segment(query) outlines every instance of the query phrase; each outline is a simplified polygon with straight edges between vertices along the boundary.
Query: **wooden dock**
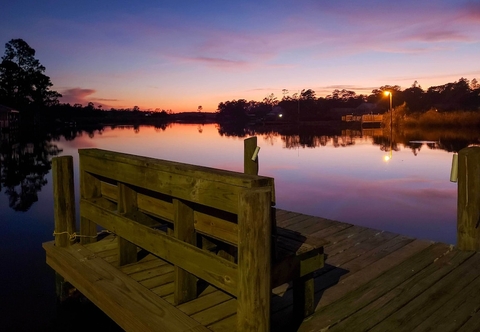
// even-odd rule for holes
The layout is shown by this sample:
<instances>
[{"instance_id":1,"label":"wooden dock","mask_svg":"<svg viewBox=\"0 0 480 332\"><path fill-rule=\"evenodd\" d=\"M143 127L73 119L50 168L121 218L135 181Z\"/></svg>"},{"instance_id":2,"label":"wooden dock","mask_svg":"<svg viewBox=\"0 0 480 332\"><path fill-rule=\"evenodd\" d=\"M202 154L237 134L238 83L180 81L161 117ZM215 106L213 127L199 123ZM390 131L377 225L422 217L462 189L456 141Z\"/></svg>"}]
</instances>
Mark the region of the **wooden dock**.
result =
<instances>
[{"instance_id":1,"label":"wooden dock","mask_svg":"<svg viewBox=\"0 0 480 332\"><path fill-rule=\"evenodd\" d=\"M270 331L476 331L480 331L480 254L474 251L461 251L450 245L417 239L392 233L278 209L275 212L277 226L304 238L323 239L329 243L324 245L325 265L313 273L314 313L305 319L298 319L294 299L295 289L290 281L273 289L270 305ZM43 244L47 254L47 263L61 275L69 276L72 283L89 298L125 329L131 331L239 331L238 297L207 283L197 285L198 298L183 302L176 301L175 266L142 249L138 249L137 260L126 264L120 262L122 237L109 235L96 242L86 241L63 247L55 246L52 242ZM468 198L478 204L478 193L473 187ZM113 195L108 186L99 189L106 198ZM476 226L469 221L465 228Z\"/></svg>"},{"instance_id":2,"label":"wooden dock","mask_svg":"<svg viewBox=\"0 0 480 332\"><path fill-rule=\"evenodd\" d=\"M289 285L283 285L273 290L271 331L478 331L480 327L480 254L472 252L462 252L451 246L325 219L277 209L277 224L307 235L320 236L331 242L325 246L326 260L325 267L317 271L315 277L315 314L302 322L292 322L292 291ZM120 301L128 297L134 301L139 296L154 302L156 296L173 305L173 266L151 255L147 255L137 262L118 268L117 240L110 236L95 243L86 244L84 252L78 251L79 259L91 260L92 266L88 274L90 278L103 279L108 269L108 278L104 280L102 287L125 285L124 294L116 295L111 301ZM198 299L176 306L188 318L212 331L236 331L236 300L227 294L209 285L203 290ZM152 308L151 323L166 317L155 315ZM99 262L108 264L112 268L98 267ZM139 285L134 288L130 283Z\"/></svg>"}]
</instances>

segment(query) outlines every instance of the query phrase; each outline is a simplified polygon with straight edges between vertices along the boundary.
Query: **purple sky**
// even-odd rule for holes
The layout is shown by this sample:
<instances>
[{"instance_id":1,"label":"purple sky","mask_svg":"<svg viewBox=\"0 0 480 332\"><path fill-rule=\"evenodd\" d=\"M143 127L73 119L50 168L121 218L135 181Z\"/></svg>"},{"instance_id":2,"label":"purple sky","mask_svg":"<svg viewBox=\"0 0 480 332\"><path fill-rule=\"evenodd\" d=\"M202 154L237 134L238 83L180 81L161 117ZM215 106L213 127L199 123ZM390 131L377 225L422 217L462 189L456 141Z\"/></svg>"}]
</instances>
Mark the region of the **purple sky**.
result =
<instances>
[{"instance_id":1,"label":"purple sky","mask_svg":"<svg viewBox=\"0 0 480 332\"><path fill-rule=\"evenodd\" d=\"M399 1L395 2L346 0L340 2L316 0L238 1L79 1L75 2L44 0L3 0L0 12L0 43L4 44L13 38L22 38L37 51L36 56L47 69L56 90L64 95L62 101L85 104L90 101L109 107L132 107L137 104L141 109L171 109L175 111L195 111L200 104L204 111L215 111L219 102L241 98L259 101L273 92L280 100L286 88L290 95L304 88L316 90L317 96L324 96L336 89L347 89L365 93L386 84L408 88L416 79L423 88L455 81L462 77L480 79L480 1L433 0Z\"/></svg>"}]
</instances>

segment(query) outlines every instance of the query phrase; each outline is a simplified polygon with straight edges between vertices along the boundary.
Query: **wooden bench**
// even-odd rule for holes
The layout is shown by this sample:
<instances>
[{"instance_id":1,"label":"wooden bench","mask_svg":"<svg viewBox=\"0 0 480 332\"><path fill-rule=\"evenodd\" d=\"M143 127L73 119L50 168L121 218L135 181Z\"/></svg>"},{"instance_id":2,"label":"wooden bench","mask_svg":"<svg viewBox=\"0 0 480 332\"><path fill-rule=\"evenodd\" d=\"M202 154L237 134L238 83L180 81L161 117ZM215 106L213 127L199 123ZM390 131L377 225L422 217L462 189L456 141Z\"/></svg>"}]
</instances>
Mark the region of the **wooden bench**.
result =
<instances>
[{"instance_id":1,"label":"wooden bench","mask_svg":"<svg viewBox=\"0 0 480 332\"><path fill-rule=\"evenodd\" d=\"M80 245L86 245L95 240L99 226L112 232L118 236L118 265L135 263L140 247L174 265L174 304L178 305L196 299L198 292L197 286L200 279L237 298L237 331L270 331L270 302L273 288L288 282L293 281L294 312L298 320L315 312L313 272L323 266L323 248L320 240L313 244L300 234L275 226L273 205L276 201L273 194L274 182L273 178L233 172L95 149L80 149L80 235ZM56 240L58 244L69 245L68 235L74 232L74 225L67 224L61 219L72 219L71 207L65 193L74 182L60 165L60 158L54 159L54 187L56 191ZM47 253L52 247L45 246ZM51 251L50 260L55 260Z\"/></svg>"}]
</instances>

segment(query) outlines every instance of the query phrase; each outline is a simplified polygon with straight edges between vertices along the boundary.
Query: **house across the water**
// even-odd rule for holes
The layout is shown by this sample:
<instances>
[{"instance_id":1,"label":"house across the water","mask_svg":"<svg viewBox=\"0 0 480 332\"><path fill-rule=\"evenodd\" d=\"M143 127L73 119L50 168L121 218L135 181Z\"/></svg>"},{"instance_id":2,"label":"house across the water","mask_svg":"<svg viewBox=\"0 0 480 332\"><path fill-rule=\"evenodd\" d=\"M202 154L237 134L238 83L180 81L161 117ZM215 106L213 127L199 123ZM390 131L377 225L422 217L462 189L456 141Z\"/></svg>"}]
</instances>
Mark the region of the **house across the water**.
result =
<instances>
[{"instance_id":1,"label":"house across the water","mask_svg":"<svg viewBox=\"0 0 480 332\"><path fill-rule=\"evenodd\" d=\"M6 106L2 105L0 105L0 130L4 131L11 128L16 128L18 125L19 116L19 112L18 111Z\"/></svg>"}]
</instances>

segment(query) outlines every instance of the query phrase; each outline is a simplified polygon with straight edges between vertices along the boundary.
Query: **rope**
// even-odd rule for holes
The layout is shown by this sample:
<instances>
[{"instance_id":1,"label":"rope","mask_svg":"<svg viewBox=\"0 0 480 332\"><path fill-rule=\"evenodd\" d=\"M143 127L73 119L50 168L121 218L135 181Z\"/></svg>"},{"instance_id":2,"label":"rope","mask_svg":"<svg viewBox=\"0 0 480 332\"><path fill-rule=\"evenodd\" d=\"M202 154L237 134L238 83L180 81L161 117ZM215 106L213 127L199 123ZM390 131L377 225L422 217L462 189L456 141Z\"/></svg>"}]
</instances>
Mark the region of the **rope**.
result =
<instances>
[{"instance_id":1,"label":"rope","mask_svg":"<svg viewBox=\"0 0 480 332\"><path fill-rule=\"evenodd\" d=\"M103 230L94 235L90 236L88 235L84 235L78 234L75 232L71 234L66 231L60 232L53 232L53 236L67 234L69 238L70 241L73 241L77 239L78 238L97 238L99 234L106 233L111 234L112 232L108 230Z\"/></svg>"}]
</instances>

